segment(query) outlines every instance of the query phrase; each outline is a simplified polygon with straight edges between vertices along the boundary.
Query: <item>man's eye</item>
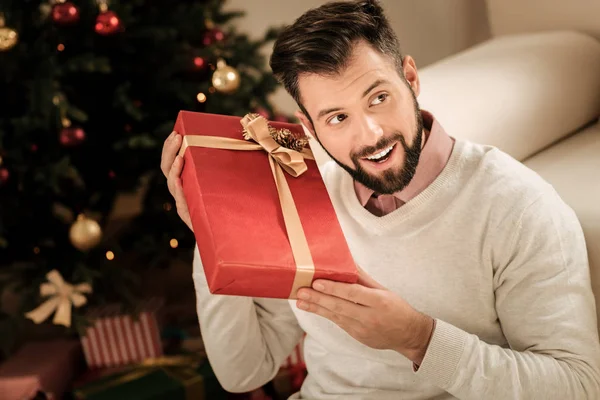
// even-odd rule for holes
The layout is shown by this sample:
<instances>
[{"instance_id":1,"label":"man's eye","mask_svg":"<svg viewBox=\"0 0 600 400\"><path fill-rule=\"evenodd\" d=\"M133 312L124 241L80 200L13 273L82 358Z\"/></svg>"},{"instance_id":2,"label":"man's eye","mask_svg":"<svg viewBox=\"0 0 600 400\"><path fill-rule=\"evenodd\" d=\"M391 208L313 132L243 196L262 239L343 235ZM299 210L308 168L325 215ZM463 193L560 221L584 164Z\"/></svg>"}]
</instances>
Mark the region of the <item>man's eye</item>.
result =
<instances>
[{"instance_id":1,"label":"man's eye","mask_svg":"<svg viewBox=\"0 0 600 400\"><path fill-rule=\"evenodd\" d=\"M340 123L344 121L347 117L345 114L339 114L335 116L328 122L332 125L335 125Z\"/></svg>"},{"instance_id":2,"label":"man's eye","mask_svg":"<svg viewBox=\"0 0 600 400\"><path fill-rule=\"evenodd\" d=\"M375 98L371 104L373 105L377 105L382 103L387 99L388 95L389 94L383 93L382 93Z\"/></svg>"}]
</instances>

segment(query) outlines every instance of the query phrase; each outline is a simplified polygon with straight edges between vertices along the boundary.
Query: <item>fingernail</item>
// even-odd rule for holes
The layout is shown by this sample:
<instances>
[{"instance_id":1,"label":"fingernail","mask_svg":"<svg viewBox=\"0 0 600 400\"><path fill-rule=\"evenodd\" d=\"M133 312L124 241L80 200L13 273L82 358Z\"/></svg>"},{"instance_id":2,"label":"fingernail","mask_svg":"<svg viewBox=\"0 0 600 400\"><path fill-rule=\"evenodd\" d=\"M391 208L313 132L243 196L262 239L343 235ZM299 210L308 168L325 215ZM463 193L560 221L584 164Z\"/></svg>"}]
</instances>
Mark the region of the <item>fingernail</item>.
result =
<instances>
[{"instance_id":1,"label":"fingernail","mask_svg":"<svg viewBox=\"0 0 600 400\"><path fill-rule=\"evenodd\" d=\"M308 307L308 303L307 303L303 301L298 301L297 306L299 307L297 308L303 309L307 309Z\"/></svg>"},{"instance_id":2,"label":"fingernail","mask_svg":"<svg viewBox=\"0 0 600 400\"><path fill-rule=\"evenodd\" d=\"M322 291L325 289L324 285L321 283L317 282L313 284L313 287L315 290Z\"/></svg>"},{"instance_id":3,"label":"fingernail","mask_svg":"<svg viewBox=\"0 0 600 400\"><path fill-rule=\"evenodd\" d=\"M305 291L301 291L298 293L298 297L301 299L307 300L309 298L309 294Z\"/></svg>"}]
</instances>

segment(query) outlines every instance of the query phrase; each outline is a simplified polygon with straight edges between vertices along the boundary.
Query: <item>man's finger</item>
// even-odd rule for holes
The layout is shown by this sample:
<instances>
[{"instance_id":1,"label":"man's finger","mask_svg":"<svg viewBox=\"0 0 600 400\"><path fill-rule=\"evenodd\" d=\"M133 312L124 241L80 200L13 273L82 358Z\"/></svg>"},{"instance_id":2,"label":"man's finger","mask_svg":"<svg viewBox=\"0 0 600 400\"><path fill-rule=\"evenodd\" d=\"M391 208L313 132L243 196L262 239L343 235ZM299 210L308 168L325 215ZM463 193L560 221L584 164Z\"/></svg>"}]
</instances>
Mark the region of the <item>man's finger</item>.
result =
<instances>
[{"instance_id":1,"label":"man's finger","mask_svg":"<svg viewBox=\"0 0 600 400\"><path fill-rule=\"evenodd\" d=\"M172 190L172 194L175 200L178 213L183 222L193 231L189 209L185 198L180 175L183 168L184 162L183 157L178 155L173 163L173 166L169 174L168 180L171 185Z\"/></svg>"},{"instance_id":2,"label":"man's finger","mask_svg":"<svg viewBox=\"0 0 600 400\"><path fill-rule=\"evenodd\" d=\"M176 178L179 178L181 174L183 167L184 161L182 156L175 155L174 160L171 165L170 171L168 173L168 179L174 182Z\"/></svg>"},{"instance_id":3,"label":"man's finger","mask_svg":"<svg viewBox=\"0 0 600 400\"><path fill-rule=\"evenodd\" d=\"M191 222L191 218L189 213L189 209L187 205L187 202L184 195L181 178L177 178L175 181L175 194L176 204L178 205L178 209L180 217L189 228L189 229L193 231L193 227Z\"/></svg>"},{"instance_id":4,"label":"man's finger","mask_svg":"<svg viewBox=\"0 0 600 400\"><path fill-rule=\"evenodd\" d=\"M170 169L167 176L167 182L170 192L177 202L180 200L177 197L177 191L176 182L180 177L183 167L184 162L182 156L175 156L174 160L171 165Z\"/></svg>"},{"instance_id":5,"label":"man's finger","mask_svg":"<svg viewBox=\"0 0 600 400\"><path fill-rule=\"evenodd\" d=\"M334 313L327 309L318 305L318 304L306 302L300 299L297 304L299 308L305 311L313 313L321 316L328 319L336 324L345 330L350 329L357 321L348 317L338 314Z\"/></svg>"},{"instance_id":6,"label":"man's finger","mask_svg":"<svg viewBox=\"0 0 600 400\"><path fill-rule=\"evenodd\" d=\"M318 291L327 294L356 303L368 306L373 306L377 303L377 298L375 295L375 289L369 288L357 283L358 284L351 284L327 280L316 280L313 284L313 288Z\"/></svg>"},{"instance_id":7,"label":"man's finger","mask_svg":"<svg viewBox=\"0 0 600 400\"><path fill-rule=\"evenodd\" d=\"M326 309L336 314L338 314L360 321L362 319L367 308L359 304L343 299L318 292L309 288L301 288L298 292L298 298L308 303L313 303Z\"/></svg>"},{"instance_id":8,"label":"man's finger","mask_svg":"<svg viewBox=\"0 0 600 400\"><path fill-rule=\"evenodd\" d=\"M179 135L174 131L165 141L162 152L161 159L161 169L166 178L168 176L170 171L173 163L181 146L181 135Z\"/></svg>"}]
</instances>

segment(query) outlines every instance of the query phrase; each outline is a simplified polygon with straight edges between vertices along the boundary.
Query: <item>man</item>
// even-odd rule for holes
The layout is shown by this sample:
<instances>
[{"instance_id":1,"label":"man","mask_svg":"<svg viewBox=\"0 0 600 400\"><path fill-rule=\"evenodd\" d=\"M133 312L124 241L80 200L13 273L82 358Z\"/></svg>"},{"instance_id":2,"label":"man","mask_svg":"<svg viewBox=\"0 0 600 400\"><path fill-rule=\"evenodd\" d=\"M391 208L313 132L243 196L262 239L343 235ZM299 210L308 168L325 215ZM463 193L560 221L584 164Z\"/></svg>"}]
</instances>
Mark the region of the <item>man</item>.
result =
<instances>
[{"instance_id":1,"label":"man","mask_svg":"<svg viewBox=\"0 0 600 400\"><path fill-rule=\"evenodd\" d=\"M231 391L247 391L267 383L306 331L304 352L309 374L295 399L600 399L600 348L584 238L576 216L551 187L537 175L498 149L451 138L429 112L418 110L419 78L413 58L400 55L398 41L376 1L333 2L305 13L276 40L270 67L301 108L298 117L334 161L321 169L349 246L362 274L358 285L321 281L298 291L299 301L210 295L196 248L193 274L197 295L197 311L210 362L224 387ZM162 166L182 219L191 227L179 177L184 162L176 154L182 139L175 132L165 141Z\"/></svg>"}]
</instances>

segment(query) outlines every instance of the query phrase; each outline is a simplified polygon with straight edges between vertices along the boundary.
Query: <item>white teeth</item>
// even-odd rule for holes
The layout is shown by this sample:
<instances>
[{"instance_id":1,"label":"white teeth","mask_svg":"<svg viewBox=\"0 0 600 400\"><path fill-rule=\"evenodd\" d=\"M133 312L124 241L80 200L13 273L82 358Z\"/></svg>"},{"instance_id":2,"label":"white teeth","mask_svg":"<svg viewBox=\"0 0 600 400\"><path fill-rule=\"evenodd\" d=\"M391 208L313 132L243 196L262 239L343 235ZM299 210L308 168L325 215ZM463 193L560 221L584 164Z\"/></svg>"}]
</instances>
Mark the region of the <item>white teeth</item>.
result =
<instances>
[{"instance_id":1,"label":"white teeth","mask_svg":"<svg viewBox=\"0 0 600 400\"><path fill-rule=\"evenodd\" d=\"M367 157L367 159L372 160L377 160L383 157L389 153L393 148L393 146L390 146L390 147L382 151L381 152L369 157Z\"/></svg>"}]
</instances>

